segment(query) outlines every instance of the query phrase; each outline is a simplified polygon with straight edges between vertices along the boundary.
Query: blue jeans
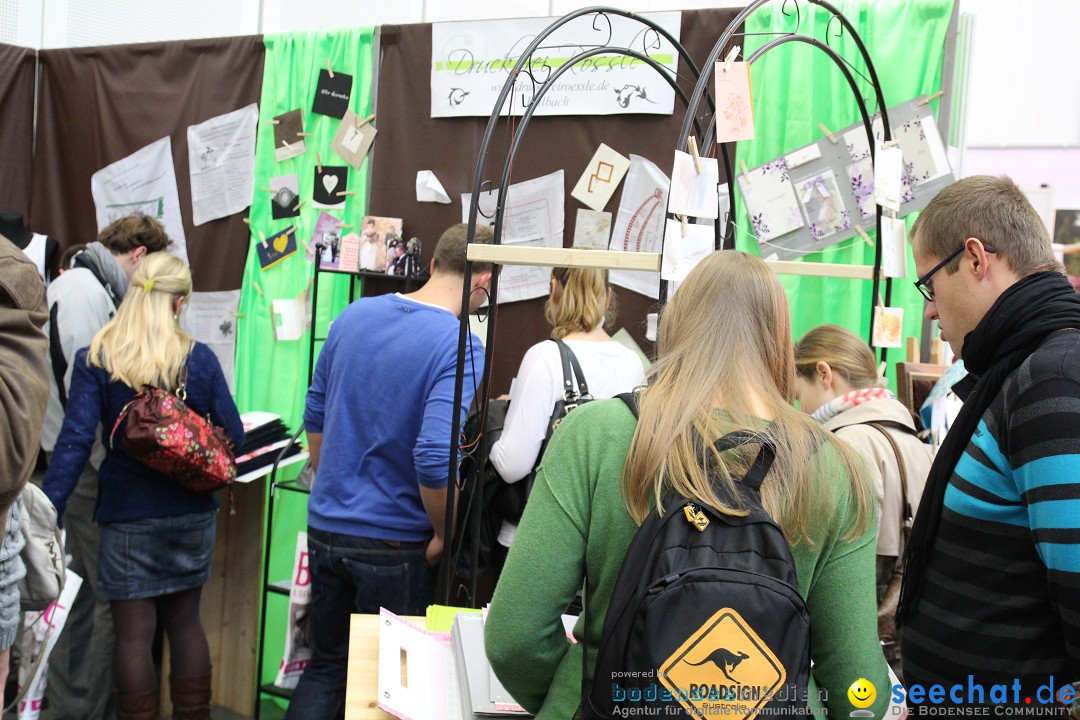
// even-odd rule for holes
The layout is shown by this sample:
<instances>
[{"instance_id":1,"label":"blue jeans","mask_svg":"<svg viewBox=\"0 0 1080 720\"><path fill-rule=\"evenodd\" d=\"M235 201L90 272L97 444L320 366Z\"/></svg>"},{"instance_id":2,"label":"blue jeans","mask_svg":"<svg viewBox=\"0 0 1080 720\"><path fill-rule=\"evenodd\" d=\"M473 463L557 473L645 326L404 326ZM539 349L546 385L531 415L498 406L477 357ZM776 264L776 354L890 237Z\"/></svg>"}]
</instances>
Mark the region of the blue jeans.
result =
<instances>
[{"instance_id":1,"label":"blue jeans","mask_svg":"<svg viewBox=\"0 0 1080 720\"><path fill-rule=\"evenodd\" d=\"M422 615L434 597L436 566L429 565L425 558L426 542L396 542L331 533L308 527L308 558L312 584L311 603L309 609L309 640L313 654L293 694L285 720L331 720L344 717L350 615L354 613L378 613L381 606L399 615Z\"/></svg>"}]
</instances>

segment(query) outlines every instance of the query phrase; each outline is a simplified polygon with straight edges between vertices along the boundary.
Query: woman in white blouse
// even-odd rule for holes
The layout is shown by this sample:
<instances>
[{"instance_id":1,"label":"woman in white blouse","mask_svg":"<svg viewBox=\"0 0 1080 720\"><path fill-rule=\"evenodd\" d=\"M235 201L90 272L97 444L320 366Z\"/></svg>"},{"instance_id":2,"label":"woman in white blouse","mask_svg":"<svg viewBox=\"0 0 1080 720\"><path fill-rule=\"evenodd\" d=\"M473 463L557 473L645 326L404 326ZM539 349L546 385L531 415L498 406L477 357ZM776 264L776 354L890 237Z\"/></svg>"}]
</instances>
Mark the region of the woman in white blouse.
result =
<instances>
[{"instance_id":1,"label":"woman in white blouse","mask_svg":"<svg viewBox=\"0 0 1080 720\"><path fill-rule=\"evenodd\" d=\"M613 292L607 280L607 271L587 268L554 268L552 272L551 291L545 307L545 317L553 329L550 337L564 341L577 358L590 394L594 398L608 398L634 389L644 381L644 365L634 352L611 338L603 327L613 321ZM502 434L490 451L490 461L506 483L514 483L526 478L537 464L554 405L563 395L563 374L559 348L555 342L543 341L531 347L524 356L511 390L509 407ZM505 521L498 535L499 546L496 550L496 573L500 571L517 526Z\"/></svg>"}]
</instances>

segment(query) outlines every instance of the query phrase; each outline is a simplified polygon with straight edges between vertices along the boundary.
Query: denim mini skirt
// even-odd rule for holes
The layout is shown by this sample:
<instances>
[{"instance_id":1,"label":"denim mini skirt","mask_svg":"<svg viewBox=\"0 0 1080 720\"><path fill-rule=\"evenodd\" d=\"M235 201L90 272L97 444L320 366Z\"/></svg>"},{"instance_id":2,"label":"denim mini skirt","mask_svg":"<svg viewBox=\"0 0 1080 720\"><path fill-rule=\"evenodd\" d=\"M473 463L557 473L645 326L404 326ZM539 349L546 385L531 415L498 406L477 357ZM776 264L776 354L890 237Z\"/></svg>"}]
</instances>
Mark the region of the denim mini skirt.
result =
<instances>
[{"instance_id":1,"label":"denim mini skirt","mask_svg":"<svg viewBox=\"0 0 1080 720\"><path fill-rule=\"evenodd\" d=\"M152 518L126 522L104 524L100 525L99 576L98 591L107 600L136 599L161 596L201 586L209 579L211 559L215 541L215 511L172 517Z\"/></svg>"}]
</instances>

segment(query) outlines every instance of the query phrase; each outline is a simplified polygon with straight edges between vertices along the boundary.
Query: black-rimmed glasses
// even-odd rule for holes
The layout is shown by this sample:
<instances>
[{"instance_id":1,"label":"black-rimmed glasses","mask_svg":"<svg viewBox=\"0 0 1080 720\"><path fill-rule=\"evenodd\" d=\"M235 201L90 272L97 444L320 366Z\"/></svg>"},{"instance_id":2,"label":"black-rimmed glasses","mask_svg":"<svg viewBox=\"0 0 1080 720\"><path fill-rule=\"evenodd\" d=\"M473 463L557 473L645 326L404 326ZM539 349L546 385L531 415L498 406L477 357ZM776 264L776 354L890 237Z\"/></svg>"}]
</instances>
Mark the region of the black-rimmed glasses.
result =
<instances>
[{"instance_id":1,"label":"black-rimmed glasses","mask_svg":"<svg viewBox=\"0 0 1080 720\"><path fill-rule=\"evenodd\" d=\"M951 253L919 279L914 282L915 287L926 300L928 302L934 302L934 293L927 285L932 276L957 257L964 252L966 245L963 245ZM984 250L988 253L996 253L995 249L989 246L984 245Z\"/></svg>"}]
</instances>

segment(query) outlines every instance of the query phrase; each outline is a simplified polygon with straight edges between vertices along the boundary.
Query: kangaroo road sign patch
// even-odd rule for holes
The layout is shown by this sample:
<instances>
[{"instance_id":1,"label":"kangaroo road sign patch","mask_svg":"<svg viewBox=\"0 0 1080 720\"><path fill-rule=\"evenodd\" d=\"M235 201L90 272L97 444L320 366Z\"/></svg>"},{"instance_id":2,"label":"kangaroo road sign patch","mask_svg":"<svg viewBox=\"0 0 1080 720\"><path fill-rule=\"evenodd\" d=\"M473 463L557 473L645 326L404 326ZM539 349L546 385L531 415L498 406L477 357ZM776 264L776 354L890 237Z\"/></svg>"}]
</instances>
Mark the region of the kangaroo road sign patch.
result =
<instances>
[{"instance_id":1,"label":"kangaroo road sign patch","mask_svg":"<svg viewBox=\"0 0 1080 720\"><path fill-rule=\"evenodd\" d=\"M660 667L658 675L661 682L693 717L703 718L737 714L744 715L764 706L783 685L787 676L786 669L749 624L733 608L723 608L717 612L686 640Z\"/></svg>"}]
</instances>

